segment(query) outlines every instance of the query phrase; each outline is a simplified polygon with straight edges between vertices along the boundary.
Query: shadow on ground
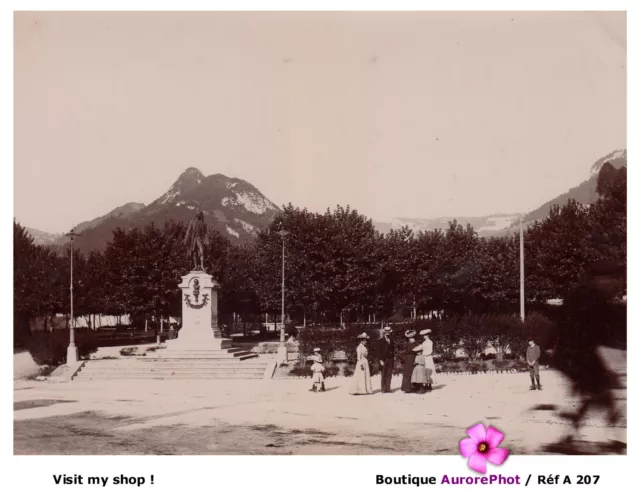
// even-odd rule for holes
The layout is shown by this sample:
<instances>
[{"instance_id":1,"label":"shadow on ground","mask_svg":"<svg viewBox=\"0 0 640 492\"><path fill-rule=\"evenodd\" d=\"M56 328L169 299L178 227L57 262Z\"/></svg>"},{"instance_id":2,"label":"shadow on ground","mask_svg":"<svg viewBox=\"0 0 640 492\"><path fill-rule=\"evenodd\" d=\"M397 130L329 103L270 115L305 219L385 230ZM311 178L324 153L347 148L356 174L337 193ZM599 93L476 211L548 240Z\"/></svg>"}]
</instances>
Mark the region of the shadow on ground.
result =
<instances>
[{"instance_id":1,"label":"shadow on ground","mask_svg":"<svg viewBox=\"0 0 640 492\"><path fill-rule=\"evenodd\" d=\"M42 399L37 400L28 400L24 401L14 402L14 411L36 408L46 407L61 403L72 403L76 400L64 400Z\"/></svg>"},{"instance_id":2,"label":"shadow on ground","mask_svg":"<svg viewBox=\"0 0 640 492\"><path fill-rule=\"evenodd\" d=\"M14 421L14 455L274 455L458 455L457 440L451 438L453 427L417 423L430 438L407 439L404 434L363 433L359 434L331 432L313 428L290 429L270 424L262 425L231 425L213 420L208 425L197 427L182 425L156 426L126 431L118 429L137 423L143 423L150 419L103 415L96 412L83 412L69 415ZM617 442L596 443L581 441L563 442L546 445L535 454L626 454L626 444ZM524 449L511 448L512 454L533 454Z\"/></svg>"},{"instance_id":3,"label":"shadow on ground","mask_svg":"<svg viewBox=\"0 0 640 492\"><path fill-rule=\"evenodd\" d=\"M614 454L625 455L627 448L626 443L613 440L606 442L593 442L569 439L567 439L543 446L543 451L547 453L569 455L609 455Z\"/></svg>"},{"instance_id":4,"label":"shadow on ground","mask_svg":"<svg viewBox=\"0 0 640 492\"><path fill-rule=\"evenodd\" d=\"M196 455L219 454L242 455L268 454L301 455L348 455L435 454L436 450L419 440L410 443L402 436L381 434L345 435L314 429L287 429L273 425L230 426L217 422L201 427L191 427L182 425L160 426L123 432L116 429L141 421L125 417L109 417L93 412L83 412L69 415L18 421L14 422L14 454L19 455ZM437 454L457 454L457 449L440 449Z\"/></svg>"}]
</instances>

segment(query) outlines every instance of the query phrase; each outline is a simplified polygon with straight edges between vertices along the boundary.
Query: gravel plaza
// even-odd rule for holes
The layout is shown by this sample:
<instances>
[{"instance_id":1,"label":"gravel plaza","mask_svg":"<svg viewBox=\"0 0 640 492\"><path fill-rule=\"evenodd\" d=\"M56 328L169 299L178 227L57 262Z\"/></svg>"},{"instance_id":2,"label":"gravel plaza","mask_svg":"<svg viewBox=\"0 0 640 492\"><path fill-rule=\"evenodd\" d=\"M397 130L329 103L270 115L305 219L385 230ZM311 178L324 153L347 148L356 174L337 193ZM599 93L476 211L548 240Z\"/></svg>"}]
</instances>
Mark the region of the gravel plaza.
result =
<instances>
[{"instance_id":1,"label":"gravel plaza","mask_svg":"<svg viewBox=\"0 0 640 492\"><path fill-rule=\"evenodd\" d=\"M214 380L210 381L118 381L51 383L29 380L17 380L14 385L14 453L19 454L295 454L378 454L455 455L459 453L458 442L465 437L465 429L478 422L495 426L505 434L505 444L515 454L539 454L554 453L547 447L569 433L570 427L560 413L575 409L578 403L563 376L552 370L542 371L543 391L529 391L528 374L440 375L433 391L425 395L405 394L400 391L400 376L393 377L391 394L380 394L380 375L372 376L374 395L349 395L350 378L328 378L326 393L309 393L310 379L299 378L247 381ZM599 413L590 413L578 437L585 454L607 454L606 445L611 440L626 444L626 390L616 390L616 402L624 416L618 427L610 427Z\"/></svg>"}]
</instances>

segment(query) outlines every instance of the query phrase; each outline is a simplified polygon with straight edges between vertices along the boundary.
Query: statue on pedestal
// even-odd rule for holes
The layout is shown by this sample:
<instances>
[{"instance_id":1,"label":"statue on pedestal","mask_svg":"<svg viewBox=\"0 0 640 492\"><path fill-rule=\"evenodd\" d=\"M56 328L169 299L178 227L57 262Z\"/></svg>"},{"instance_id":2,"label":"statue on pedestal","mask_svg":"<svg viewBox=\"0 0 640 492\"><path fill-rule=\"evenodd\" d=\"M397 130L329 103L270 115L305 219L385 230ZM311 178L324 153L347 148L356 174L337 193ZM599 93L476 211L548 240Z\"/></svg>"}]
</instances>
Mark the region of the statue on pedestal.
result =
<instances>
[{"instance_id":1,"label":"statue on pedestal","mask_svg":"<svg viewBox=\"0 0 640 492\"><path fill-rule=\"evenodd\" d=\"M196 217L189 222L184 241L188 249L188 254L192 257L194 264L194 271L204 271L204 245L209 243L210 226L207 225L204 220L204 215L201 211L196 214Z\"/></svg>"}]
</instances>

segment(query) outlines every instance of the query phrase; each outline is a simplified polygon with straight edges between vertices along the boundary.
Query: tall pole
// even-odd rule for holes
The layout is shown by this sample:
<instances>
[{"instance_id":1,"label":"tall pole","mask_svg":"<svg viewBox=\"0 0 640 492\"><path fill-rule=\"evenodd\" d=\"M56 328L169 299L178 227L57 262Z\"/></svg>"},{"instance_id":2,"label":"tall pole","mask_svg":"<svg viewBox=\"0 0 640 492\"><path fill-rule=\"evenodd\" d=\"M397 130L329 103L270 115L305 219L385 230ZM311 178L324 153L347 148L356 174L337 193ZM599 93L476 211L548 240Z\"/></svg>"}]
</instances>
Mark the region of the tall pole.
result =
<instances>
[{"instance_id":1,"label":"tall pole","mask_svg":"<svg viewBox=\"0 0 640 492\"><path fill-rule=\"evenodd\" d=\"M70 345L75 346L74 326L73 319L74 321L73 304L73 239L70 245L70 315L71 319L70 330Z\"/></svg>"},{"instance_id":2,"label":"tall pole","mask_svg":"<svg viewBox=\"0 0 640 492\"><path fill-rule=\"evenodd\" d=\"M524 278L525 280L524 271L524 249L523 226L523 215L520 218L520 315L523 322L525 321L525 291Z\"/></svg>"},{"instance_id":3,"label":"tall pole","mask_svg":"<svg viewBox=\"0 0 640 492\"><path fill-rule=\"evenodd\" d=\"M287 363L288 359L287 350L285 342L285 266L285 237L290 233L283 229L278 232L282 239L282 266L281 311L280 343L278 349L278 358L280 363Z\"/></svg>"},{"instance_id":4,"label":"tall pole","mask_svg":"<svg viewBox=\"0 0 640 492\"><path fill-rule=\"evenodd\" d=\"M285 318L285 247L284 234L282 237L282 280L281 303L281 326L280 341L282 345L285 341L285 332L284 328Z\"/></svg>"},{"instance_id":5,"label":"tall pole","mask_svg":"<svg viewBox=\"0 0 640 492\"><path fill-rule=\"evenodd\" d=\"M70 335L70 342L67 351L67 365L78 363L78 350L75 341L74 321L73 302L73 241L78 235L73 228L69 233L65 234L70 238L70 321L69 325Z\"/></svg>"}]
</instances>

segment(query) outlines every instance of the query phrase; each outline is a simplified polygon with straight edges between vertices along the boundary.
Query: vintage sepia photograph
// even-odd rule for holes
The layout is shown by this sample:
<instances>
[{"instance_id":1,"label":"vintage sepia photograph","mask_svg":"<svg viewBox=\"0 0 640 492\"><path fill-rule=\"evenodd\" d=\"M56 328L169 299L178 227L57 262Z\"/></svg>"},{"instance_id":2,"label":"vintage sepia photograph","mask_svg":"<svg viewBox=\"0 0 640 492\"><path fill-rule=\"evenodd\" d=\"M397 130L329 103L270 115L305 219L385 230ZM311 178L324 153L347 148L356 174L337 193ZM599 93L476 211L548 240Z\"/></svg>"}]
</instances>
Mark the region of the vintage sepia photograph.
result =
<instances>
[{"instance_id":1,"label":"vintage sepia photograph","mask_svg":"<svg viewBox=\"0 0 640 492\"><path fill-rule=\"evenodd\" d=\"M625 11L258 11L144 12L18 11L14 13L13 455L461 455L480 475L514 455L627 455L627 16Z\"/></svg>"}]
</instances>

